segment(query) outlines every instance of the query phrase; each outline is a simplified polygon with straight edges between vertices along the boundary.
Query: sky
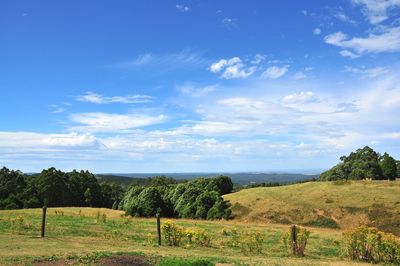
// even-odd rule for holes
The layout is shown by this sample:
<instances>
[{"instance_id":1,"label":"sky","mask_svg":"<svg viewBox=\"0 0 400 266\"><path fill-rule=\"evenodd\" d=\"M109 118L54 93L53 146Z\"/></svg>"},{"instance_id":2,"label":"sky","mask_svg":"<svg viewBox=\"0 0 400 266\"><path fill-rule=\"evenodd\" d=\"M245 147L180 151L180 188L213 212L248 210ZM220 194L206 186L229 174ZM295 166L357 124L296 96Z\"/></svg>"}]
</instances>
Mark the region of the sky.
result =
<instances>
[{"instance_id":1,"label":"sky","mask_svg":"<svg viewBox=\"0 0 400 266\"><path fill-rule=\"evenodd\" d=\"M188 172L303 171L328 169L339 161L339 157L367 145L381 153L387 152L400 160L400 0L277 1L231 0L156 1L56 0L2 0L0 4L0 165L32 173L53 166L62 170L85 169L98 173L149 172Z\"/></svg>"}]
</instances>

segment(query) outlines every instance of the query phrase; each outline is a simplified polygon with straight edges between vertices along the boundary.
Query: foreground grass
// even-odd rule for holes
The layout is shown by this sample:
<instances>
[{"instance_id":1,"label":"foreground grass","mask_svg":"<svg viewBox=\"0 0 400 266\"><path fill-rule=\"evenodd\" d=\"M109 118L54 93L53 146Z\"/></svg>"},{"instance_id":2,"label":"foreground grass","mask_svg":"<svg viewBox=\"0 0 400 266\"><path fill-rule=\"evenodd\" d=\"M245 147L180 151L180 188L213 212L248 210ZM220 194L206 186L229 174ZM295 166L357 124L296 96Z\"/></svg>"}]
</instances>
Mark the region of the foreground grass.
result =
<instances>
[{"instance_id":1,"label":"foreground grass","mask_svg":"<svg viewBox=\"0 0 400 266\"><path fill-rule=\"evenodd\" d=\"M212 238L212 247L202 247L196 246L186 247L173 247L163 246L159 247L156 243L156 219L134 218L125 217L123 212L106 209L82 208L49 208L48 212L46 232L46 238L42 239L38 237L40 233L41 209L0 211L0 265L28 265L39 258L53 260L63 258L78 258L92 255L89 254L140 253L152 257L157 261L173 257L180 258L203 258L215 263L219 262L232 263L236 265L344 265L358 265L340 259L340 250L338 243L341 238L341 232L337 230L319 229L311 229L312 233L306 252L306 258L294 258L289 256L286 250L279 240L283 232L287 230L288 226L250 224L231 221L214 221L175 220L178 225L188 228L202 228L208 231ZM243 254L239 250L228 245L229 237L223 234L223 230L235 229L243 231L259 231L266 235L267 239L264 244L264 254ZM22 217L23 221L16 225L16 217ZM104 213L106 218L102 218Z\"/></svg>"},{"instance_id":2,"label":"foreground grass","mask_svg":"<svg viewBox=\"0 0 400 266\"><path fill-rule=\"evenodd\" d=\"M270 223L289 224L293 223L311 226L346 229L365 225L372 226L384 231L400 235L400 180L390 182L386 181L362 181L340 182L313 182L277 187L256 188L246 189L223 197L232 203L235 216L241 221Z\"/></svg>"}]
</instances>

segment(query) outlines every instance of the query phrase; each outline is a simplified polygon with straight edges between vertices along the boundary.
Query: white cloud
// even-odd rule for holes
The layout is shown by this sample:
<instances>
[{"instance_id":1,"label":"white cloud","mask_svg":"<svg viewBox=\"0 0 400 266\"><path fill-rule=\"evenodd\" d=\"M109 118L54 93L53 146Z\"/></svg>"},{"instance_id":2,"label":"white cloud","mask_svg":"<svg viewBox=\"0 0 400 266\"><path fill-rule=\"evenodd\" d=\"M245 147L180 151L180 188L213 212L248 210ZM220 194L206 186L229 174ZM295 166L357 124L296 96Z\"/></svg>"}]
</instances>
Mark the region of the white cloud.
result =
<instances>
[{"instance_id":1,"label":"white cloud","mask_svg":"<svg viewBox=\"0 0 400 266\"><path fill-rule=\"evenodd\" d=\"M71 130L82 132L119 132L152 125L157 124L164 122L166 118L164 115L154 116L141 115L131 114L121 114L99 113L78 113L70 116L71 121L80 125L71 127Z\"/></svg>"},{"instance_id":2,"label":"white cloud","mask_svg":"<svg viewBox=\"0 0 400 266\"><path fill-rule=\"evenodd\" d=\"M294 104L303 103L307 103L314 102L318 101L313 92L309 91L305 92L303 92L287 95L281 99L284 104L291 104L296 103Z\"/></svg>"},{"instance_id":3,"label":"white cloud","mask_svg":"<svg viewBox=\"0 0 400 266\"><path fill-rule=\"evenodd\" d=\"M383 67L379 67L367 68L363 67L361 68L345 66L345 71L357 74L361 74L363 77L374 78L387 73L390 71L387 68Z\"/></svg>"},{"instance_id":4,"label":"white cloud","mask_svg":"<svg viewBox=\"0 0 400 266\"><path fill-rule=\"evenodd\" d=\"M217 62L213 63L210 68L210 72L217 73L222 72L221 76L219 77L226 79L246 78L250 76L255 72L257 68L254 66L247 67L239 57L234 57L230 59L222 59Z\"/></svg>"},{"instance_id":5,"label":"white cloud","mask_svg":"<svg viewBox=\"0 0 400 266\"><path fill-rule=\"evenodd\" d=\"M313 30L313 34L316 35L320 35L322 31L321 30L320 28L316 28Z\"/></svg>"},{"instance_id":6,"label":"white cloud","mask_svg":"<svg viewBox=\"0 0 400 266\"><path fill-rule=\"evenodd\" d=\"M271 79L277 79L285 75L289 68L289 65L286 65L282 67L274 66L268 68L263 72L261 76L262 78Z\"/></svg>"},{"instance_id":7,"label":"white cloud","mask_svg":"<svg viewBox=\"0 0 400 266\"><path fill-rule=\"evenodd\" d=\"M400 27L395 27L391 28L387 28L380 34L371 34L365 38L353 37L355 38L350 38L345 34L341 32L337 32L333 34L327 35L325 38L325 42L329 44L343 48L350 49L354 51L358 55L366 53L396 52L400 51ZM347 52L340 52L345 54L345 56L349 56L351 54Z\"/></svg>"},{"instance_id":8,"label":"white cloud","mask_svg":"<svg viewBox=\"0 0 400 266\"><path fill-rule=\"evenodd\" d=\"M127 104L142 103L146 103L150 102L154 100L154 97L146 95L136 95L120 96L116 96L108 97L92 92L86 92L86 94L77 96L76 99L77 101L88 102L98 104L122 103Z\"/></svg>"},{"instance_id":9,"label":"white cloud","mask_svg":"<svg viewBox=\"0 0 400 266\"><path fill-rule=\"evenodd\" d=\"M98 141L94 136L90 134L80 134L76 133L62 134L48 134L44 133L24 132L0 132L0 148L42 148L48 148L89 147L98 146Z\"/></svg>"},{"instance_id":10,"label":"white cloud","mask_svg":"<svg viewBox=\"0 0 400 266\"><path fill-rule=\"evenodd\" d=\"M338 53L344 57L348 57L352 59L358 58L361 56L359 55L347 50L343 50Z\"/></svg>"},{"instance_id":11,"label":"white cloud","mask_svg":"<svg viewBox=\"0 0 400 266\"><path fill-rule=\"evenodd\" d=\"M400 0L352 0L353 3L357 5L361 5L363 7L362 10L363 14L368 18L371 24L378 24L388 19L388 16L387 12L388 10L393 8L400 7Z\"/></svg>"},{"instance_id":12,"label":"white cloud","mask_svg":"<svg viewBox=\"0 0 400 266\"><path fill-rule=\"evenodd\" d=\"M187 6L185 6L183 5L178 4L174 7L177 7L175 8L182 12L187 12L191 9Z\"/></svg>"}]
</instances>

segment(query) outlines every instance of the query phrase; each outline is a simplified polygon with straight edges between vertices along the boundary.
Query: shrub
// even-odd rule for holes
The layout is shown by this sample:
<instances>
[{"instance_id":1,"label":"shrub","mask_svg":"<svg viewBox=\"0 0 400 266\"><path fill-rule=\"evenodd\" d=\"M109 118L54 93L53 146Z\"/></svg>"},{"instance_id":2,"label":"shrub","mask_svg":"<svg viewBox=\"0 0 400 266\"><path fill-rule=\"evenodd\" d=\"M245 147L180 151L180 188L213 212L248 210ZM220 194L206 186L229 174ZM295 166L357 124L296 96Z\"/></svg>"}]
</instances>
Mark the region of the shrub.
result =
<instances>
[{"instance_id":1,"label":"shrub","mask_svg":"<svg viewBox=\"0 0 400 266\"><path fill-rule=\"evenodd\" d=\"M203 229L199 229L195 231L194 232L194 240L196 244L205 247L210 247L211 245L211 238L209 234Z\"/></svg>"},{"instance_id":2,"label":"shrub","mask_svg":"<svg viewBox=\"0 0 400 266\"><path fill-rule=\"evenodd\" d=\"M162 229L164 237L166 241L169 246L179 246L183 236L184 236L184 232L183 232L182 228L181 228L171 221L167 221L162 225Z\"/></svg>"},{"instance_id":3,"label":"shrub","mask_svg":"<svg viewBox=\"0 0 400 266\"><path fill-rule=\"evenodd\" d=\"M293 255L301 257L305 255L305 251L308 240L310 233L307 229L296 226L292 226L286 233L282 235L281 239L285 246ZM293 234L295 234L295 241L293 241Z\"/></svg>"},{"instance_id":4,"label":"shrub","mask_svg":"<svg viewBox=\"0 0 400 266\"><path fill-rule=\"evenodd\" d=\"M399 264L400 262L400 241L394 235L378 231L376 228L369 228L364 226L343 233L343 254L352 260L357 260L371 262L381 262Z\"/></svg>"}]
</instances>

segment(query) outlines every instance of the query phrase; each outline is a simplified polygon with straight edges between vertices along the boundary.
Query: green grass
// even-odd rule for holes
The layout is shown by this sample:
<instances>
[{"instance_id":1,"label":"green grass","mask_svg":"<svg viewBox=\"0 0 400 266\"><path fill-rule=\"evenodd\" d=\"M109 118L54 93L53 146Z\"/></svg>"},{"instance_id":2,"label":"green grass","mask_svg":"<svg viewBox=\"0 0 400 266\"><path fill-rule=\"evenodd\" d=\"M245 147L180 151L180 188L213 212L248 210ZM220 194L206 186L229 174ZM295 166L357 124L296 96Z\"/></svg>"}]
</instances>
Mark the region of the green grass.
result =
<instances>
[{"instance_id":1,"label":"green grass","mask_svg":"<svg viewBox=\"0 0 400 266\"><path fill-rule=\"evenodd\" d=\"M340 182L311 182L286 186L245 189L236 193L225 195L224 198L232 203L234 216L240 221L287 224L297 224L318 227L349 229L361 225L374 226L381 230L400 235L400 180L392 182L384 181L362 181Z\"/></svg>"},{"instance_id":2,"label":"green grass","mask_svg":"<svg viewBox=\"0 0 400 266\"><path fill-rule=\"evenodd\" d=\"M313 229L306 252L306 258L292 258L279 240L281 236L290 227L281 225L271 225L253 224L231 221L174 220L179 226L187 228L204 228L212 237L212 247L190 246L184 245L180 247L158 246L157 241L156 219L134 218L124 217L123 212L105 209L83 208L48 208L46 235L44 239L40 238L41 209L0 211L0 265L27 265L38 260L51 260L77 258L85 265L95 261L98 256L127 253L134 254L139 253L165 264L160 265L194 265L190 260L194 261L198 258L215 263L231 263L235 265L341 265L345 262L340 258L340 249L337 243L341 238L341 232L337 230ZM259 254L242 254L240 249L228 246L231 236L222 233L234 229L240 231L260 232L266 236L266 240L263 244L263 252ZM104 222L96 219L98 212L105 213L107 217ZM65 215L55 215L56 210L62 210ZM16 220L23 221L19 223L11 222Z\"/></svg>"}]
</instances>

